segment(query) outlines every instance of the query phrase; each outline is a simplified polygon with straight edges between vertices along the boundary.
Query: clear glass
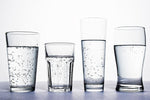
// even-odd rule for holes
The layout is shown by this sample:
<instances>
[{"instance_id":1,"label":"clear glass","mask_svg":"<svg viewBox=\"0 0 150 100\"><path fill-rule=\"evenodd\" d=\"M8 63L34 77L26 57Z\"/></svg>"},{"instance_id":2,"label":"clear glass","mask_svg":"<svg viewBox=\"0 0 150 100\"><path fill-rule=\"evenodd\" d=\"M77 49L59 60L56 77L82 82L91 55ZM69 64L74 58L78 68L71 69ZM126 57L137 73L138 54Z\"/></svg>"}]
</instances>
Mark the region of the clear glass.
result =
<instances>
[{"instance_id":1,"label":"clear glass","mask_svg":"<svg viewBox=\"0 0 150 100\"><path fill-rule=\"evenodd\" d=\"M142 80L142 75L144 59L145 55L146 43L146 38L145 31L144 27L136 26L124 26L116 28L115 35L115 42L114 49L116 61L118 77L118 80L116 88L117 91L134 92L143 91L144 89L143 83Z\"/></svg>"},{"instance_id":2,"label":"clear glass","mask_svg":"<svg viewBox=\"0 0 150 100\"><path fill-rule=\"evenodd\" d=\"M68 43L59 42L55 43L47 43L45 44L46 56L47 63L48 69L48 91L53 92L67 92L72 91L72 85L73 71L74 55L74 44L72 43Z\"/></svg>"},{"instance_id":3,"label":"clear glass","mask_svg":"<svg viewBox=\"0 0 150 100\"><path fill-rule=\"evenodd\" d=\"M10 86L10 91L13 92L30 92L35 90L36 74L37 65L38 51L38 33L34 32L16 31L12 31L14 32L7 32L6 35L7 47L8 65L9 76Z\"/></svg>"},{"instance_id":4,"label":"clear glass","mask_svg":"<svg viewBox=\"0 0 150 100\"><path fill-rule=\"evenodd\" d=\"M105 55L106 41L105 36L106 38L106 20L101 18L96 17L92 18L94 17L90 18L85 18L81 20L81 33L82 41L81 39L82 53L83 68L84 82L84 90L87 91L103 91L104 89L104 77L105 59Z\"/></svg>"}]
</instances>

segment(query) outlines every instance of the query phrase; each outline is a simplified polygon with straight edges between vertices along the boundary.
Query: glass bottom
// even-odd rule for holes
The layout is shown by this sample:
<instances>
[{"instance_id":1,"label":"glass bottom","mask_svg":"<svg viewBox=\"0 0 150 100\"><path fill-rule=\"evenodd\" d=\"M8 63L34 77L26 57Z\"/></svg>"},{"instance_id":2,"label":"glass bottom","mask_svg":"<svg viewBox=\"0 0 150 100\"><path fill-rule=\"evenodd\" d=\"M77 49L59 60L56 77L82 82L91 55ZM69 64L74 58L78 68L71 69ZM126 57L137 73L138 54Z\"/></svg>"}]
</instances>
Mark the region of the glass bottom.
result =
<instances>
[{"instance_id":1,"label":"glass bottom","mask_svg":"<svg viewBox=\"0 0 150 100\"><path fill-rule=\"evenodd\" d=\"M35 87L10 87L10 92L31 92L35 90Z\"/></svg>"},{"instance_id":2,"label":"glass bottom","mask_svg":"<svg viewBox=\"0 0 150 100\"><path fill-rule=\"evenodd\" d=\"M68 92L72 91L72 88L70 87L48 87L48 91L51 92Z\"/></svg>"},{"instance_id":3,"label":"glass bottom","mask_svg":"<svg viewBox=\"0 0 150 100\"><path fill-rule=\"evenodd\" d=\"M102 84L89 84L85 83L84 86L84 90L88 92L103 92L104 88L104 85Z\"/></svg>"},{"instance_id":4,"label":"glass bottom","mask_svg":"<svg viewBox=\"0 0 150 100\"><path fill-rule=\"evenodd\" d=\"M143 92L144 90L144 89L143 85L136 85L122 84L118 84L116 88L117 91L126 92Z\"/></svg>"}]
</instances>

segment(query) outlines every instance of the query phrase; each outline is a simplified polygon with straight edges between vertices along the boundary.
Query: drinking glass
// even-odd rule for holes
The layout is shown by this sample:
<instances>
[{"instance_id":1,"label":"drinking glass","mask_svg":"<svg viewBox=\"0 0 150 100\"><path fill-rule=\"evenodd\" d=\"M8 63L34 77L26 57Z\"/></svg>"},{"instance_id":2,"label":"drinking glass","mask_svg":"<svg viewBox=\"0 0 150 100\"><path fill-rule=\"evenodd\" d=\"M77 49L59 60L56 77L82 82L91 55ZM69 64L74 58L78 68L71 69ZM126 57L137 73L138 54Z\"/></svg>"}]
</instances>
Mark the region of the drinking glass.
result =
<instances>
[{"instance_id":1,"label":"drinking glass","mask_svg":"<svg viewBox=\"0 0 150 100\"><path fill-rule=\"evenodd\" d=\"M114 48L116 63L117 66L118 80L116 88L117 91L136 92L145 90L144 89L143 82L142 83L142 78L143 64L145 55L146 41L145 29L144 27L136 26L122 26L117 28L116 27L115 36L115 43Z\"/></svg>"},{"instance_id":2,"label":"drinking glass","mask_svg":"<svg viewBox=\"0 0 150 100\"><path fill-rule=\"evenodd\" d=\"M45 44L46 56L47 63L48 69L48 91L53 92L68 92L72 90L72 85L73 71L74 55L74 44L72 43L56 42L58 43L54 42L56 43L47 43Z\"/></svg>"},{"instance_id":3,"label":"drinking glass","mask_svg":"<svg viewBox=\"0 0 150 100\"><path fill-rule=\"evenodd\" d=\"M36 74L37 65L38 51L38 34L37 32L19 31L14 31L10 32L7 32L6 35L7 48L8 64L9 77L10 87L10 91L13 92L28 92L33 91L35 90Z\"/></svg>"},{"instance_id":4,"label":"drinking glass","mask_svg":"<svg viewBox=\"0 0 150 100\"><path fill-rule=\"evenodd\" d=\"M90 18L85 18L81 20L81 35L82 41L81 39L82 55L83 66L84 84L84 90L87 91L103 91L104 87L104 75L105 59L105 55L106 41L105 36L106 38L106 20L101 18L95 17L88 17Z\"/></svg>"}]
</instances>

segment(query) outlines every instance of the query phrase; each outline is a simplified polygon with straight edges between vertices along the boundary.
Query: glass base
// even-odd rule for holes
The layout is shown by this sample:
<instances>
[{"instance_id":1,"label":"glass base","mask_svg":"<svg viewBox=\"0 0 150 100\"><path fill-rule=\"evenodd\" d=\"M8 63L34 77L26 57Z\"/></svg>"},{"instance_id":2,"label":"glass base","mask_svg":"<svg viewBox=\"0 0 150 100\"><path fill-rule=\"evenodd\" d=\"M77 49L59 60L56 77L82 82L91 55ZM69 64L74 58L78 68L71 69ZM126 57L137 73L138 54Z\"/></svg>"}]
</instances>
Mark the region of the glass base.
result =
<instances>
[{"instance_id":1,"label":"glass base","mask_svg":"<svg viewBox=\"0 0 150 100\"><path fill-rule=\"evenodd\" d=\"M104 88L104 85L102 84L84 84L84 90L88 92L103 92Z\"/></svg>"},{"instance_id":2,"label":"glass base","mask_svg":"<svg viewBox=\"0 0 150 100\"><path fill-rule=\"evenodd\" d=\"M35 87L10 87L10 92L31 92L35 90Z\"/></svg>"},{"instance_id":3,"label":"glass base","mask_svg":"<svg viewBox=\"0 0 150 100\"><path fill-rule=\"evenodd\" d=\"M144 89L143 85L134 85L122 84L118 84L116 88L117 91L126 92L143 92L144 90Z\"/></svg>"},{"instance_id":4,"label":"glass base","mask_svg":"<svg viewBox=\"0 0 150 100\"><path fill-rule=\"evenodd\" d=\"M72 91L72 88L70 87L48 87L48 91L51 92L68 92Z\"/></svg>"}]
</instances>

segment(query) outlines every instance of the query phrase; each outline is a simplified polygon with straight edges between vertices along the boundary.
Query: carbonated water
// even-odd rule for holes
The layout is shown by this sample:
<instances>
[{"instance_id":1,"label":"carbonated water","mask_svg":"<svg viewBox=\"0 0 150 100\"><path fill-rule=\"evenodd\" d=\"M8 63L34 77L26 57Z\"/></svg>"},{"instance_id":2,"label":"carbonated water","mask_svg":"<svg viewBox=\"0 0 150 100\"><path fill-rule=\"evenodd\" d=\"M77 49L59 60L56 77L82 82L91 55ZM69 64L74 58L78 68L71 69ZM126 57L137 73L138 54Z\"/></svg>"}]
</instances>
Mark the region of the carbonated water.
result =
<instances>
[{"instance_id":1,"label":"carbonated water","mask_svg":"<svg viewBox=\"0 0 150 100\"><path fill-rule=\"evenodd\" d=\"M82 45L82 54L83 60L84 76L84 83L87 90L88 86L90 89L90 84L92 89L92 86L96 88L96 87L99 88L103 88L104 78L104 74L105 58L105 40L83 40L81 41Z\"/></svg>"},{"instance_id":2,"label":"carbonated water","mask_svg":"<svg viewBox=\"0 0 150 100\"><path fill-rule=\"evenodd\" d=\"M72 85L72 80L73 68L73 64L74 58L71 56L49 56L51 57L46 57L48 65L48 69L49 85L50 91L57 91L58 88L58 91L61 91L62 88L62 91L70 91L66 89L71 89Z\"/></svg>"},{"instance_id":3,"label":"carbonated water","mask_svg":"<svg viewBox=\"0 0 150 100\"><path fill-rule=\"evenodd\" d=\"M11 88L28 87L34 87L36 75L37 60L38 52L38 47L28 47L19 46L15 47L7 47L8 55L8 62L9 74L10 84Z\"/></svg>"}]
</instances>

